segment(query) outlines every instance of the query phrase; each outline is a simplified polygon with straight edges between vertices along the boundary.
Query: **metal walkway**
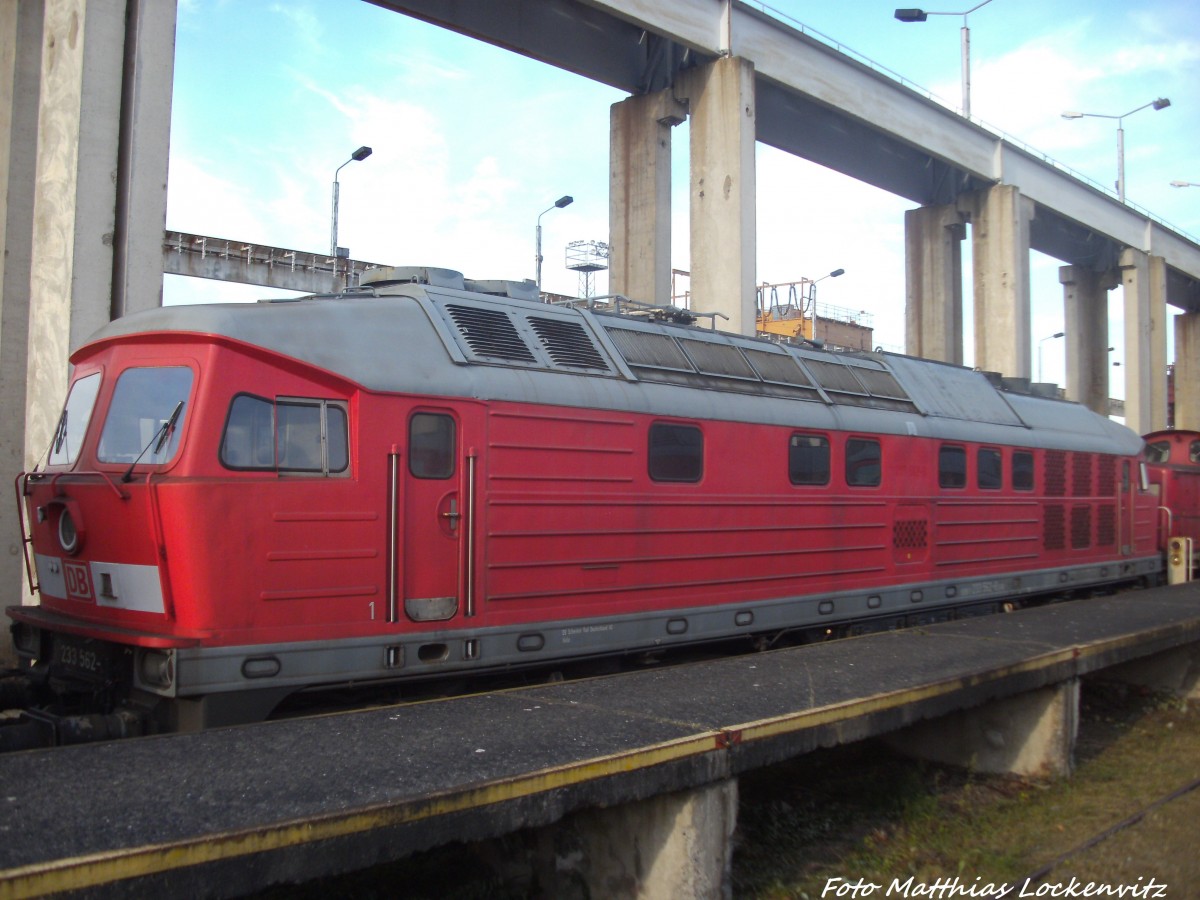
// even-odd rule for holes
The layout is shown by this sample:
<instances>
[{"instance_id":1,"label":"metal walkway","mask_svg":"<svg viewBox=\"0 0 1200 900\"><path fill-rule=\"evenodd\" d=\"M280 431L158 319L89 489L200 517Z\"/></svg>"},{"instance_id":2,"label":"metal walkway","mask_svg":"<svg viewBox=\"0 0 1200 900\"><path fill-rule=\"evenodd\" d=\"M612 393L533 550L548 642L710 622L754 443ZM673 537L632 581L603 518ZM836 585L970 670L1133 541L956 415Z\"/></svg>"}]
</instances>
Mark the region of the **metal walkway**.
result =
<instances>
[{"instance_id":1,"label":"metal walkway","mask_svg":"<svg viewBox=\"0 0 1200 900\"><path fill-rule=\"evenodd\" d=\"M915 722L1200 641L1200 582L803 647L574 682L201 733L11 754L0 758L0 899L83 889L90 895L158 895L174 889L195 897L240 894L281 881L305 880L391 860L453 840L476 840L553 822L574 809L617 804L712 782L812 750L879 734Z\"/></svg>"}]
</instances>

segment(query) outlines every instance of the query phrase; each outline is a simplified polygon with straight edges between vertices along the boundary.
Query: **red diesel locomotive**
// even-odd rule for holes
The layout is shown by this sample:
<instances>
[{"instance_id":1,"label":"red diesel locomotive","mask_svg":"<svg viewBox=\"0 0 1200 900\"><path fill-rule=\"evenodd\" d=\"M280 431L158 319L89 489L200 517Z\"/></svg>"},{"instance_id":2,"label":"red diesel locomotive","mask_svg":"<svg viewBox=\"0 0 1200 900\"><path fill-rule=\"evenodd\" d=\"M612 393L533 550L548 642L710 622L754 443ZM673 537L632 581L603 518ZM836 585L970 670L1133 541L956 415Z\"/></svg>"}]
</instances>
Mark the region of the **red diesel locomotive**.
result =
<instances>
[{"instance_id":1,"label":"red diesel locomotive","mask_svg":"<svg viewBox=\"0 0 1200 900\"><path fill-rule=\"evenodd\" d=\"M255 720L300 689L476 672L734 638L863 631L971 614L1010 603L1158 578L1162 568L1157 499L1146 487L1138 435L1078 405L1001 389L980 372L893 354L824 352L682 324L683 312L642 306L626 313L542 304L528 283L472 282L448 270L411 269L354 294L288 301L156 309L113 321L74 354L71 387L44 465L18 478L30 573L41 603L8 609L29 692L40 698L39 725L60 741Z\"/></svg>"}]
</instances>

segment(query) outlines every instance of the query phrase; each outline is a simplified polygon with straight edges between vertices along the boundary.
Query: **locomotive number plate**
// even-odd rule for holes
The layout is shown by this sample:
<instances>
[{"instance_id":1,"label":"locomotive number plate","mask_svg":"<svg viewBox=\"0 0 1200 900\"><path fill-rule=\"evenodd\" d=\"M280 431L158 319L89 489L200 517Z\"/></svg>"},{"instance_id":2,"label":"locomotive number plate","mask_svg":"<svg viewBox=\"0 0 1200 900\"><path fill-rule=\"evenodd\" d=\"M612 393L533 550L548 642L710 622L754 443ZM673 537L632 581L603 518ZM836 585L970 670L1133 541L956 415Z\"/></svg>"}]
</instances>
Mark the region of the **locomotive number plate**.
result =
<instances>
[{"instance_id":1,"label":"locomotive number plate","mask_svg":"<svg viewBox=\"0 0 1200 900\"><path fill-rule=\"evenodd\" d=\"M111 656L109 647L96 640L63 635L56 635L54 643L51 662L55 670L62 674L69 674L93 680L103 680L109 671Z\"/></svg>"}]
</instances>

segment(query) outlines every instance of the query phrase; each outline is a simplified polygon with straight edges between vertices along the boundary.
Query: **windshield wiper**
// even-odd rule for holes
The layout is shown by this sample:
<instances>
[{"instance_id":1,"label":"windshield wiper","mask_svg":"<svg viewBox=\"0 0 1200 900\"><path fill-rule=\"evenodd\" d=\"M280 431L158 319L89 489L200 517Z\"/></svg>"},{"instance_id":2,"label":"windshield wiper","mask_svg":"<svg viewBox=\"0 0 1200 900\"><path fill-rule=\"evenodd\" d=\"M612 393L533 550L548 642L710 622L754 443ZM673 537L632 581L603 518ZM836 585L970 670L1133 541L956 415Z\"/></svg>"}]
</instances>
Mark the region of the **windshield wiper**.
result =
<instances>
[{"instance_id":1,"label":"windshield wiper","mask_svg":"<svg viewBox=\"0 0 1200 900\"><path fill-rule=\"evenodd\" d=\"M132 478L134 469L146 454L153 447L155 456L161 452L176 424L184 406L184 400L179 400L167 420L163 423L137 457L131 464L121 479L123 483L128 483Z\"/></svg>"},{"instance_id":2,"label":"windshield wiper","mask_svg":"<svg viewBox=\"0 0 1200 900\"><path fill-rule=\"evenodd\" d=\"M55 434L52 440L52 454L56 455L60 453L67 437L68 414L68 410L64 408L56 429Z\"/></svg>"}]
</instances>

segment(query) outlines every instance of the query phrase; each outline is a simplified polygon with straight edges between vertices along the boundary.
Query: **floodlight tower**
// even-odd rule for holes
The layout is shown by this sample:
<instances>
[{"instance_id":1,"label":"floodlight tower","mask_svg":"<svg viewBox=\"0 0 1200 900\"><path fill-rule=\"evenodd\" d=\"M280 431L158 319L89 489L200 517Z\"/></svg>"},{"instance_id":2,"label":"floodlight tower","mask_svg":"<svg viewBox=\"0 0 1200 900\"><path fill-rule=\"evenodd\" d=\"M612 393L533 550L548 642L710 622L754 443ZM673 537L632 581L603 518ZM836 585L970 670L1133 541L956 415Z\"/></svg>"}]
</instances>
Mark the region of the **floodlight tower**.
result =
<instances>
[{"instance_id":1,"label":"floodlight tower","mask_svg":"<svg viewBox=\"0 0 1200 900\"><path fill-rule=\"evenodd\" d=\"M597 241L578 240L568 244L566 250L566 267L579 273L578 294L583 300L594 296L594 273L609 269L610 246L606 243Z\"/></svg>"}]
</instances>

